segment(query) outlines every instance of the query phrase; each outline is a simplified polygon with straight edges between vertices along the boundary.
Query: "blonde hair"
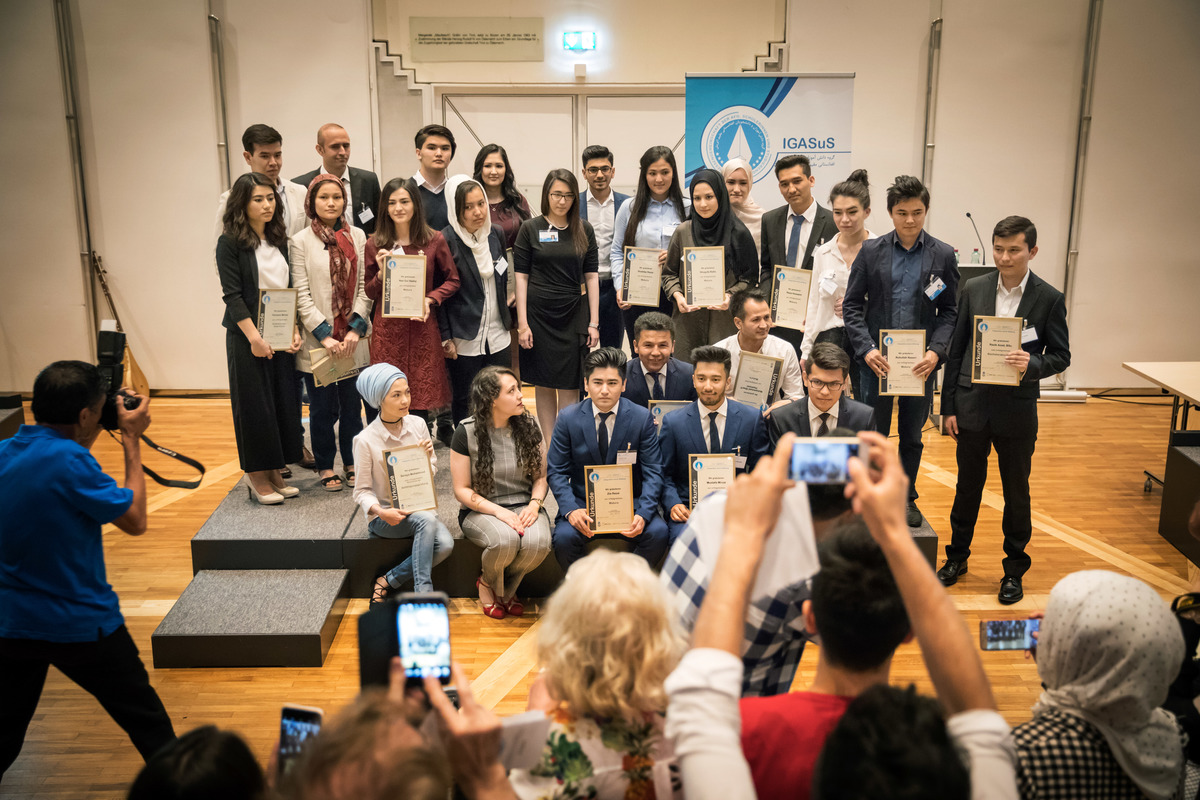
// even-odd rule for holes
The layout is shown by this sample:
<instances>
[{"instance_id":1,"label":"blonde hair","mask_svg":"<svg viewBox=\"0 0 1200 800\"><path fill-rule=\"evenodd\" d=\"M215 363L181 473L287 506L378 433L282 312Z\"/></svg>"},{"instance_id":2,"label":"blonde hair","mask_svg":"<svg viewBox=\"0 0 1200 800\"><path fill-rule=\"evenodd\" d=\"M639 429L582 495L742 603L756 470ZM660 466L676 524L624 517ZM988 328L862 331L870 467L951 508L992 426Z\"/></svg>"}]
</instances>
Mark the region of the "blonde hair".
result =
<instances>
[{"instance_id":1,"label":"blonde hair","mask_svg":"<svg viewBox=\"0 0 1200 800\"><path fill-rule=\"evenodd\" d=\"M551 695L578 714L610 718L636 719L647 712L665 712L667 701L663 684L687 648L681 625L671 609L668 594L642 557L600 549L571 565L563 585L551 596L542 620L537 650Z\"/></svg>"}]
</instances>

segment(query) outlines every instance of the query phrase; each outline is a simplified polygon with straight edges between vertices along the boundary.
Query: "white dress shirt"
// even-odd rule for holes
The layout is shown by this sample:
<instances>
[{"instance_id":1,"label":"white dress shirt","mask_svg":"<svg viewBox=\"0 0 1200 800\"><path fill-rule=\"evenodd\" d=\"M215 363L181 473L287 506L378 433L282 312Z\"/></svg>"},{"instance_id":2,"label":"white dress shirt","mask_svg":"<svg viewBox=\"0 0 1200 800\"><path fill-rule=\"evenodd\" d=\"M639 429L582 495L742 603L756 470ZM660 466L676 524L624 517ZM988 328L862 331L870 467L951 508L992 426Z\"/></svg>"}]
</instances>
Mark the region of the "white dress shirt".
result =
<instances>
[{"instance_id":1,"label":"white dress shirt","mask_svg":"<svg viewBox=\"0 0 1200 800\"><path fill-rule=\"evenodd\" d=\"M290 281L290 266L280 250L276 247L263 240L255 250L255 256L257 264L259 289L277 289L288 288Z\"/></svg>"},{"instance_id":2,"label":"white dress shirt","mask_svg":"<svg viewBox=\"0 0 1200 800\"><path fill-rule=\"evenodd\" d=\"M717 416L716 420L718 435L721 445L725 447L725 432L728 408L728 399L724 397L721 404L716 410ZM714 411L704 405L702 401L698 400L696 402L700 418L704 441L707 447L710 439L710 432L711 422L709 416Z\"/></svg>"},{"instance_id":3,"label":"white dress shirt","mask_svg":"<svg viewBox=\"0 0 1200 800\"><path fill-rule=\"evenodd\" d=\"M764 355L781 358L784 362L780 381L780 390L786 399L798 399L805 394L801 369L795 350L790 344L779 338L768 334L759 352ZM741 348L737 333L716 343L715 346L728 350L731 355L731 367L730 374L736 378L740 361Z\"/></svg>"},{"instance_id":4,"label":"white dress shirt","mask_svg":"<svg viewBox=\"0 0 1200 800\"><path fill-rule=\"evenodd\" d=\"M807 401L811 435L816 436L821 424L820 416L824 413L829 415L827 422L829 432L837 427L838 419L838 414L840 402L833 405L828 412L822 412L814 405L810 396Z\"/></svg>"},{"instance_id":5,"label":"white dress shirt","mask_svg":"<svg viewBox=\"0 0 1200 800\"><path fill-rule=\"evenodd\" d=\"M660 384L664 398L666 398L667 386L667 372L669 361L657 372L651 372L646 366L644 362L642 362L643 375L647 385L649 399L655 399L654 396L655 383L654 376L658 375L660 379Z\"/></svg>"},{"instance_id":6,"label":"white dress shirt","mask_svg":"<svg viewBox=\"0 0 1200 800\"><path fill-rule=\"evenodd\" d=\"M1008 317L1015 317L1029 277L1029 271L1027 268L1025 274L1019 284L1011 290L1005 288L1002 277L998 277L995 307L995 316Z\"/></svg>"},{"instance_id":7,"label":"white dress shirt","mask_svg":"<svg viewBox=\"0 0 1200 800\"><path fill-rule=\"evenodd\" d=\"M608 412L603 412L593 403L594 429L599 436L600 413L609 413L610 415L605 421L609 442L611 446L616 414L619 407L619 399L618 403L611 408ZM601 458L607 458L607 453L601 453Z\"/></svg>"},{"instance_id":8,"label":"white dress shirt","mask_svg":"<svg viewBox=\"0 0 1200 800\"><path fill-rule=\"evenodd\" d=\"M497 290L492 275L482 279L484 290L483 307L478 331L474 339L469 340L457 338L453 339L458 356L477 357L485 354L485 342L487 346L486 353L497 353L510 346L511 338L508 329L501 323L498 308ZM474 264L467 268L476 268ZM508 279L513 280L511 273Z\"/></svg>"},{"instance_id":9,"label":"white dress shirt","mask_svg":"<svg viewBox=\"0 0 1200 800\"><path fill-rule=\"evenodd\" d=\"M813 266L805 324L805 334L802 344L800 358L807 361L818 334L844 325L843 319L837 316L834 310L837 301L843 298L847 287L850 265L844 261L839 245L840 233L813 251ZM868 230L866 239L875 239L876 235Z\"/></svg>"},{"instance_id":10,"label":"white dress shirt","mask_svg":"<svg viewBox=\"0 0 1200 800\"><path fill-rule=\"evenodd\" d=\"M586 194L588 221L593 226L598 253L610 253L613 238L615 211L615 194L610 190L608 196L604 202L599 202L589 190ZM599 278L607 280L612 278L612 267L609 259L601 258L598 267Z\"/></svg>"},{"instance_id":11,"label":"white dress shirt","mask_svg":"<svg viewBox=\"0 0 1200 800\"><path fill-rule=\"evenodd\" d=\"M786 257L787 246L790 240L793 227L799 216L804 216L804 221L801 227L800 238L797 253L797 263L790 266L800 267L812 232L814 219L819 207L818 203L813 199L808 207L798 215L789 207L785 225L784 248Z\"/></svg>"},{"instance_id":12,"label":"white dress shirt","mask_svg":"<svg viewBox=\"0 0 1200 800\"><path fill-rule=\"evenodd\" d=\"M372 506L378 505L384 508L392 508L391 494L383 455L384 451L403 446L413 445L430 440L428 425L420 418L410 413L401 419L401 429L398 436L392 434L384 424L382 414L355 436L353 442L355 477L353 499L362 508L368 522L377 515L371 512ZM436 474L436 455L430 453L431 470Z\"/></svg>"},{"instance_id":13,"label":"white dress shirt","mask_svg":"<svg viewBox=\"0 0 1200 800\"><path fill-rule=\"evenodd\" d=\"M663 201L657 201L652 198L648 201L645 215L636 228L634 242L627 242L625 236L634 203L634 197L622 205L615 218L613 237L609 255L612 278L617 287L621 285L623 271L625 246L666 250L674 231L683 220L679 218L675 207L669 197ZM690 206L690 198L683 197L686 218L686 211Z\"/></svg>"},{"instance_id":14,"label":"white dress shirt","mask_svg":"<svg viewBox=\"0 0 1200 800\"><path fill-rule=\"evenodd\" d=\"M419 169L412 178L418 187L423 187L432 193L437 194L441 194L444 190L447 180L444 175L440 184L435 185L427 179Z\"/></svg>"}]
</instances>

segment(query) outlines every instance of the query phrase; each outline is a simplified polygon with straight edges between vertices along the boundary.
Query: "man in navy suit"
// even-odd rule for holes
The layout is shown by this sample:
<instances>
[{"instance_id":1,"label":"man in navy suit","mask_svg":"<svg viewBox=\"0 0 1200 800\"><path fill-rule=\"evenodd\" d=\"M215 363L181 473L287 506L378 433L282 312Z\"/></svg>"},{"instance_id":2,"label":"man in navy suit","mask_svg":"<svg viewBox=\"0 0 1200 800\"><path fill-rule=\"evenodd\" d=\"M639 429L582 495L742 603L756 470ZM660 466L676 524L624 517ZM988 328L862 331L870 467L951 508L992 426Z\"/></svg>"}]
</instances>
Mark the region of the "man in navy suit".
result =
<instances>
[{"instance_id":1,"label":"man in navy suit","mask_svg":"<svg viewBox=\"0 0 1200 800\"><path fill-rule=\"evenodd\" d=\"M950 519L952 538L946 549L947 560L937 574L944 585L953 585L966 568L985 482L990 451L995 447L1004 496L1003 528L1005 557L998 599L1001 604L1012 604L1023 598L1022 578L1032 562L1024 549L1032 535L1029 478L1038 425L1037 408L1041 380L1064 371L1071 361L1064 295L1028 270L1028 263L1036 254L1036 228L1028 218L1013 216L998 222L993 232L993 251L998 273L975 278L964 283L959 308L960 312L950 348L942 390L942 412L948 432L957 440L958 481ZM1014 387L973 383L971 350L977 316L1015 316L1022 319L1021 347L1007 354L1004 362L1017 370L1020 383Z\"/></svg>"},{"instance_id":2,"label":"man in navy suit","mask_svg":"<svg viewBox=\"0 0 1200 800\"><path fill-rule=\"evenodd\" d=\"M726 397L730 380L731 358L729 351L715 346L703 346L693 349L691 356L694 366L693 383L699 400L683 408L670 412L663 417L660 446L666 477L663 493L663 505L672 544L686 526L690 515L689 455L701 453L730 453L735 455L736 473L752 470L760 457L768 452L768 439L763 416L758 410Z\"/></svg>"},{"instance_id":3,"label":"man in navy suit","mask_svg":"<svg viewBox=\"0 0 1200 800\"><path fill-rule=\"evenodd\" d=\"M669 529L657 512L663 486L663 472L657 432L648 411L621 397L625 381L626 355L615 348L599 348L584 359L584 373L588 399L560 412L551 437L547 459L548 481L559 507L552 538L555 555L564 570L587 553L587 541L598 535L592 529L593 520L586 511L585 467L609 464L631 464L633 477L634 515L628 528L609 537L625 537L632 541L634 553L646 559L652 567L657 567L667 549Z\"/></svg>"},{"instance_id":4,"label":"man in navy suit","mask_svg":"<svg viewBox=\"0 0 1200 800\"><path fill-rule=\"evenodd\" d=\"M322 159L322 166L295 178L294 182L307 189L314 177L323 172L340 178L348 194L345 215L348 223L360 228L369 235L374 232L377 222L375 216L379 208L381 191L378 177L373 172L348 166L350 154L350 140L345 128L331 122L318 129L316 150Z\"/></svg>"},{"instance_id":5,"label":"man in navy suit","mask_svg":"<svg viewBox=\"0 0 1200 800\"><path fill-rule=\"evenodd\" d=\"M844 393L851 364L848 355L838 346L829 342L819 342L812 347L809 360L805 365L804 380L807 390L805 396L773 411L770 416L769 431L770 445L773 449L783 434L790 431L800 437L822 436L830 434L837 427L855 432L875 429L875 415L872 407L845 397Z\"/></svg>"},{"instance_id":6,"label":"man in navy suit","mask_svg":"<svg viewBox=\"0 0 1200 800\"><path fill-rule=\"evenodd\" d=\"M612 152L604 145L590 145L582 152L583 176L589 188L579 202L580 217L592 225L600 257L599 272L599 334L601 347L621 348L624 329L621 311L617 303L609 256L612 244L615 218L622 205L629 200L629 196L612 190L611 182L615 173Z\"/></svg>"},{"instance_id":7,"label":"man in navy suit","mask_svg":"<svg viewBox=\"0 0 1200 800\"><path fill-rule=\"evenodd\" d=\"M888 436L891 427L893 396L879 396L879 378L891 368L879 349L880 329L925 330L926 351L911 371L924 381L924 395L899 397L899 454L910 482L907 521L911 528L921 525L921 514L916 505L916 483L923 449L922 430L931 410L934 378L938 364L946 359L957 316L956 300L959 275L953 248L923 231L930 198L927 188L914 176L899 176L887 192L887 207L896 230L864 243L852 266L843 303L845 326L856 355L863 363L861 384L864 402L874 406L878 431Z\"/></svg>"},{"instance_id":8,"label":"man in navy suit","mask_svg":"<svg viewBox=\"0 0 1200 800\"><path fill-rule=\"evenodd\" d=\"M664 314L654 311L642 314L635 322L632 349L636 358L628 363L625 389L622 396L642 407L648 407L648 400L692 401L698 396L692 380L693 366L673 357L675 328L672 319Z\"/></svg>"}]
</instances>

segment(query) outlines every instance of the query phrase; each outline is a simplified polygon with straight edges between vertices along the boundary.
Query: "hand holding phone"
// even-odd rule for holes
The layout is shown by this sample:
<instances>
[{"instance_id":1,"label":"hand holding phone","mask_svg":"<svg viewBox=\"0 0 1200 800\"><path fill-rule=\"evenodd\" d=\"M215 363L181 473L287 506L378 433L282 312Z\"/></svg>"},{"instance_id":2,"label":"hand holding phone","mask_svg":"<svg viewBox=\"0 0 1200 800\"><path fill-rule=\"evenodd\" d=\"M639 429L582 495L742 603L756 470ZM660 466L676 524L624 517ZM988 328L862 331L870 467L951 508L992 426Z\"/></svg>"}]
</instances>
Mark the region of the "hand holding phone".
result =
<instances>
[{"instance_id":1,"label":"hand holding phone","mask_svg":"<svg viewBox=\"0 0 1200 800\"><path fill-rule=\"evenodd\" d=\"M323 719L323 712L320 708L288 704L283 706L281 717L278 757L278 773L280 777L287 775L302 751L307 741L316 736L320 729Z\"/></svg>"},{"instance_id":2,"label":"hand holding phone","mask_svg":"<svg viewBox=\"0 0 1200 800\"><path fill-rule=\"evenodd\" d=\"M980 647L984 650L1034 650L1037 641L1033 634L1040 629L1040 619L1016 619L1012 620L986 620L980 622Z\"/></svg>"},{"instance_id":3,"label":"hand holding phone","mask_svg":"<svg viewBox=\"0 0 1200 800\"><path fill-rule=\"evenodd\" d=\"M851 458L859 457L859 441L856 437L818 437L798 438L793 446L789 468L789 479L815 485L846 484L849 480L848 464Z\"/></svg>"}]
</instances>

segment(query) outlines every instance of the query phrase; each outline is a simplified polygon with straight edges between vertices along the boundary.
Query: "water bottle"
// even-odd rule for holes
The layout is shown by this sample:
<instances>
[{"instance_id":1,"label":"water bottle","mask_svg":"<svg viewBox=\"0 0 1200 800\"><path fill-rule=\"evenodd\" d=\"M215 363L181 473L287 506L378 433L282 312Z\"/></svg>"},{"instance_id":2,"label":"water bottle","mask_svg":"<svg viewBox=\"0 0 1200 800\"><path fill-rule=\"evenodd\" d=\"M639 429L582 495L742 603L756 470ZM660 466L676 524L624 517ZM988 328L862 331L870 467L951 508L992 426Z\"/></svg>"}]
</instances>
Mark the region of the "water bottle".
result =
<instances>
[{"instance_id":1,"label":"water bottle","mask_svg":"<svg viewBox=\"0 0 1200 800\"><path fill-rule=\"evenodd\" d=\"M956 247L954 250L954 256L956 264L962 263L961 262L959 250Z\"/></svg>"},{"instance_id":2,"label":"water bottle","mask_svg":"<svg viewBox=\"0 0 1200 800\"><path fill-rule=\"evenodd\" d=\"M972 254L971 260L971 264L976 265L981 264L981 254L979 248L974 248Z\"/></svg>"}]
</instances>

